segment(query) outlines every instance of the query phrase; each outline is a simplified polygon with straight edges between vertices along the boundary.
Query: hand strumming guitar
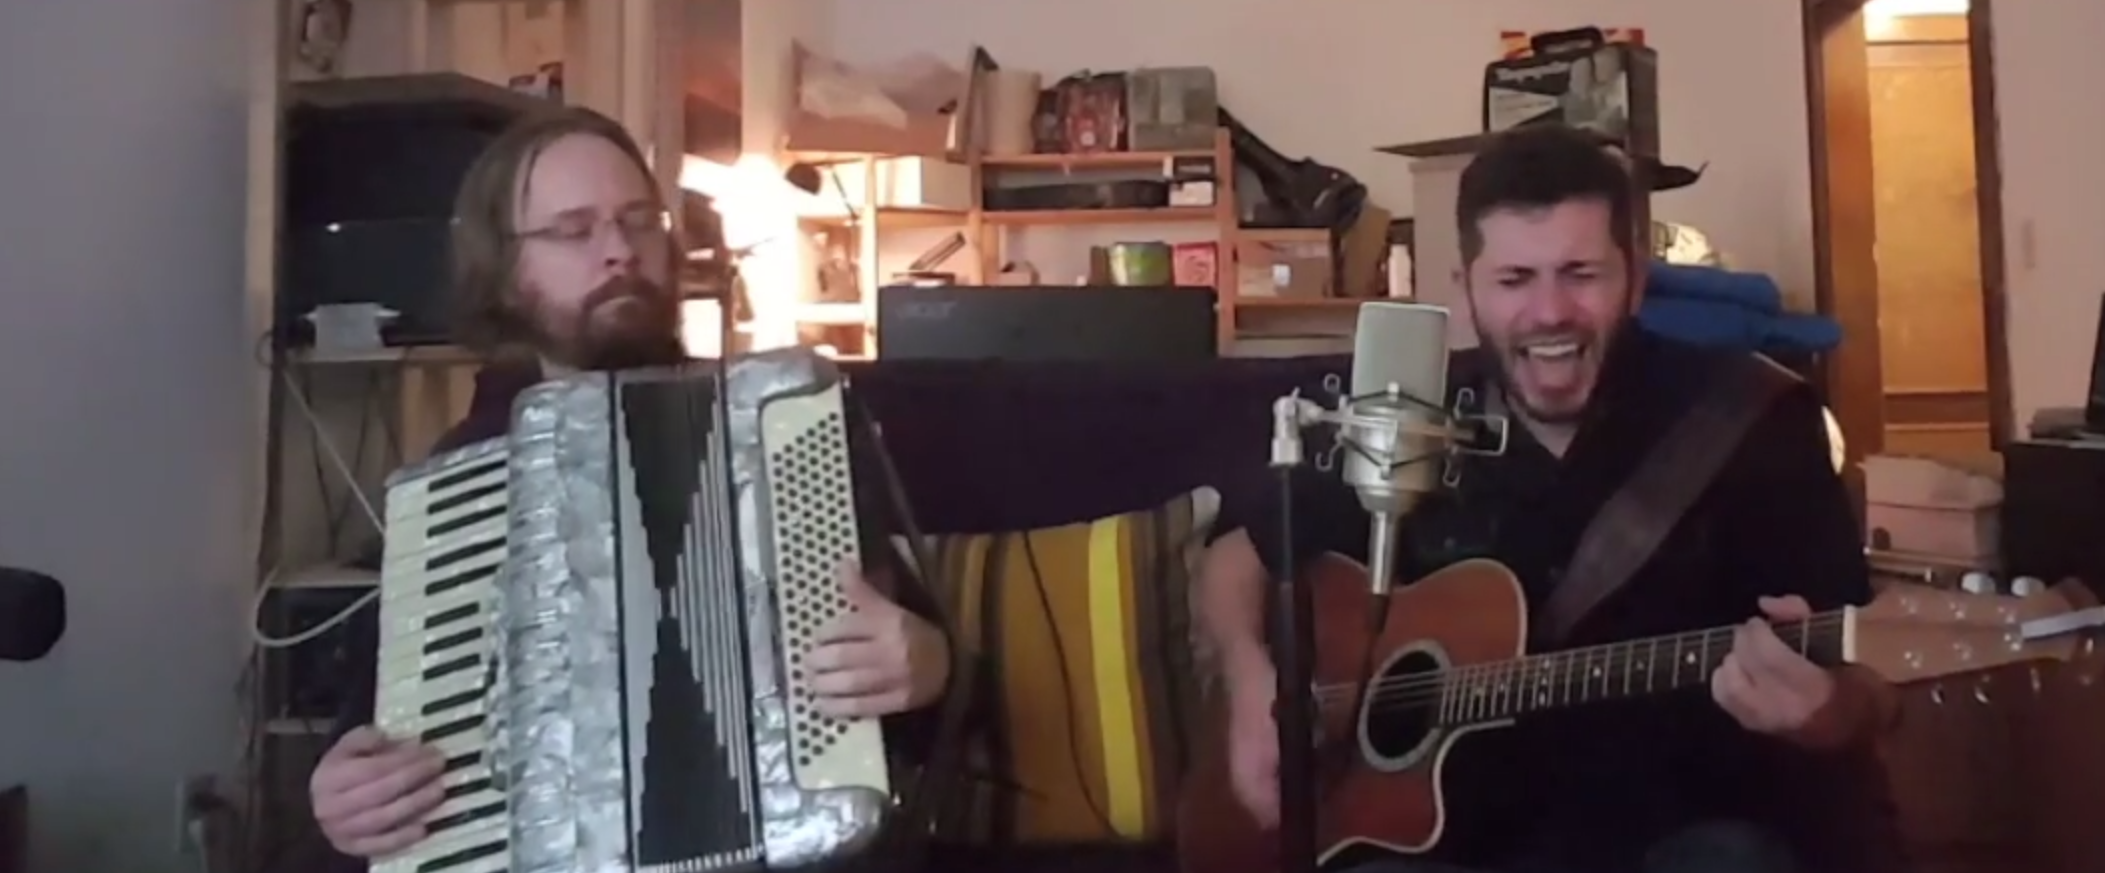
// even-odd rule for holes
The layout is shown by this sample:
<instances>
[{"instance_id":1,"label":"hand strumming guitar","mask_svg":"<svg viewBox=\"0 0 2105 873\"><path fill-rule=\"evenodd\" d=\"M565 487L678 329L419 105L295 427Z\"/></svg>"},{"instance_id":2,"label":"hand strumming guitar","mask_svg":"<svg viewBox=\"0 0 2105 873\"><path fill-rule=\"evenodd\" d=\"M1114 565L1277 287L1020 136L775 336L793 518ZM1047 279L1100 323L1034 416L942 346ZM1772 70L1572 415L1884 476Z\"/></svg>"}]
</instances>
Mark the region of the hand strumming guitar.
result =
<instances>
[{"instance_id":1,"label":"hand strumming guitar","mask_svg":"<svg viewBox=\"0 0 2105 873\"><path fill-rule=\"evenodd\" d=\"M889 599L857 567L845 566L838 575L849 604L855 607L822 629L807 662L815 672L809 683L820 711L834 717L882 716L922 708L940 696L948 682L950 665L948 640L940 629Z\"/></svg>"}]
</instances>

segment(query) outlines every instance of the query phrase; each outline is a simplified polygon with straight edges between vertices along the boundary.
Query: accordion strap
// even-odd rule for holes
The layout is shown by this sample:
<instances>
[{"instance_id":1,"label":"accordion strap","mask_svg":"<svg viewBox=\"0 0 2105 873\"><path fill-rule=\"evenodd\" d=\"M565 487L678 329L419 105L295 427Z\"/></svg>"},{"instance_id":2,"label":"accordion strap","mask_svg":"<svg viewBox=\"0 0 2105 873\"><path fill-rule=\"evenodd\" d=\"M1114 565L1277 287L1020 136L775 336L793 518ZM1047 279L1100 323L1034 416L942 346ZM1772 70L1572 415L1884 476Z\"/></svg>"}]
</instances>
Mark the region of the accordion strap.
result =
<instances>
[{"instance_id":1,"label":"accordion strap","mask_svg":"<svg viewBox=\"0 0 2105 873\"><path fill-rule=\"evenodd\" d=\"M936 826L940 805L959 783L965 770L966 753L965 732L977 683L971 680L973 665L964 646L950 645L950 679L935 714L933 735L925 738L929 749L920 769L908 777L900 795L900 809L894 827L886 829L889 852L908 857L917 855ZM912 563L915 576L932 572L935 564L909 505L904 486L874 418L862 409L889 508L912 551ZM956 625L939 598L930 598L935 614L932 619L946 636L954 639ZM927 584L924 578L896 580L897 584Z\"/></svg>"}]
</instances>

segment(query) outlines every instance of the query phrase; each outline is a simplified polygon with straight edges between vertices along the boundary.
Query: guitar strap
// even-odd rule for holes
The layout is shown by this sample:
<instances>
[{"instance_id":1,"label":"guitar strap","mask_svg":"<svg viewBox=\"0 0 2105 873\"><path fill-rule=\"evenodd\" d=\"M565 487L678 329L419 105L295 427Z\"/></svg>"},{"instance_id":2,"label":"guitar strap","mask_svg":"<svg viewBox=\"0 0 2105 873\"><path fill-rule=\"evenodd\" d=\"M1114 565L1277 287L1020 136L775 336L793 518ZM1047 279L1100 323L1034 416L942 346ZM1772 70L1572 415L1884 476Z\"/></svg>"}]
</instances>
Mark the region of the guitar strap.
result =
<instances>
[{"instance_id":1,"label":"guitar strap","mask_svg":"<svg viewBox=\"0 0 2105 873\"><path fill-rule=\"evenodd\" d=\"M1762 356L1750 354L1745 365L1729 367L1715 379L1716 384L1676 422L1619 490L1612 494L1582 533L1566 570L1537 615L1544 643L1557 644L1566 639L1580 620L1628 583L1649 561L1684 514L1720 472L1755 423L1784 391L1801 381L1794 374Z\"/></svg>"}]
</instances>

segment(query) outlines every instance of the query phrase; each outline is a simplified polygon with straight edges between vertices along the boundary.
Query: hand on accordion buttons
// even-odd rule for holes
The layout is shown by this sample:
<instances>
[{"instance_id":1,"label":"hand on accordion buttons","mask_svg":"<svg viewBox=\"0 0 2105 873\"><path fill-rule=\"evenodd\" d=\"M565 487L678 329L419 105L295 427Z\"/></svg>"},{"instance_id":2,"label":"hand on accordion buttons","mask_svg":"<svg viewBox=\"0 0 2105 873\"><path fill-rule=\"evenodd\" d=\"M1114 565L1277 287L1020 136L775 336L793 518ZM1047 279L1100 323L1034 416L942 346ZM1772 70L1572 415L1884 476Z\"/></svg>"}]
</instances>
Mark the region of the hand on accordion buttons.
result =
<instances>
[{"instance_id":1,"label":"hand on accordion buttons","mask_svg":"<svg viewBox=\"0 0 2105 873\"><path fill-rule=\"evenodd\" d=\"M821 630L807 663L813 670L807 681L821 711L833 717L863 717L888 715L926 706L941 694L947 682L950 662L947 640L939 628L888 599L856 566L844 566L838 574L843 591L852 607Z\"/></svg>"},{"instance_id":2,"label":"hand on accordion buttons","mask_svg":"<svg viewBox=\"0 0 2105 873\"><path fill-rule=\"evenodd\" d=\"M347 855L370 858L390 854L409 847L425 835L420 819L440 804L444 793L439 781L444 765L443 757L433 749L414 743L390 740L371 727L362 727L344 735L317 765L310 782L311 803L317 822L333 847Z\"/></svg>"}]
</instances>

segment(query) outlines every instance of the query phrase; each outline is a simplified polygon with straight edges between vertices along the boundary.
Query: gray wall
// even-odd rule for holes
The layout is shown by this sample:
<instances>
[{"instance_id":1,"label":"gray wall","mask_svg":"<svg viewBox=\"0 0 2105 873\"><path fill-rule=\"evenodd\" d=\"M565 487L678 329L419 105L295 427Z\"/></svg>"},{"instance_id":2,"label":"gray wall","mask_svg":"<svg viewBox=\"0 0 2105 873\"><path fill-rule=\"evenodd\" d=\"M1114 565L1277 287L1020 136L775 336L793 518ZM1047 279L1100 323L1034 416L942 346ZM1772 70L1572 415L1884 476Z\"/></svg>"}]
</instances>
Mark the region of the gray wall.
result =
<instances>
[{"instance_id":1,"label":"gray wall","mask_svg":"<svg viewBox=\"0 0 2105 873\"><path fill-rule=\"evenodd\" d=\"M173 854L174 786L184 773L230 773L239 745L233 691L242 655L238 622L253 536L248 531L258 449L256 382L242 279L246 128L245 68L254 0L8 0L0 5L0 562L59 574L69 587L73 625L54 657L36 664L0 664L0 783L31 786L38 873L157 873L196 869Z\"/></svg>"}]
</instances>

